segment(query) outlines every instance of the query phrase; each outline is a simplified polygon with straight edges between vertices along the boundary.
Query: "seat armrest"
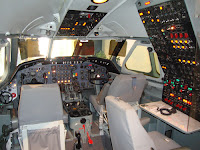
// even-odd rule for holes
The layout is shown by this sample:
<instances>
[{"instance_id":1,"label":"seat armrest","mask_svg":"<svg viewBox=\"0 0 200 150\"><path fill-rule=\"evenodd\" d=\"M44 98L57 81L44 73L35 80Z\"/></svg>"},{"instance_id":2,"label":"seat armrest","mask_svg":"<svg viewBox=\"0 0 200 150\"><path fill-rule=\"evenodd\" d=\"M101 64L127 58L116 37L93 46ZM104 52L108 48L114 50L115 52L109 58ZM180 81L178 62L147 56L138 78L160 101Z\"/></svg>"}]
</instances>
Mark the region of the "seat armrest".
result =
<instances>
[{"instance_id":1,"label":"seat armrest","mask_svg":"<svg viewBox=\"0 0 200 150\"><path fill-rule=\"evenodd\" d=\"M192 150L188 147L182 147L173 149L171 150Z\"/></svg>"},{"instance_id":2,"label":"seat armrest","mask_svg":"<svg viewBox=\"0 0 200 150\"><path fill-rule=\"evenodd\" d=\"M142 125L143 126L149 123L150 122L150 118L148 117L144 117L140 119L140 121Z\"/></svg>"}]
</instances>

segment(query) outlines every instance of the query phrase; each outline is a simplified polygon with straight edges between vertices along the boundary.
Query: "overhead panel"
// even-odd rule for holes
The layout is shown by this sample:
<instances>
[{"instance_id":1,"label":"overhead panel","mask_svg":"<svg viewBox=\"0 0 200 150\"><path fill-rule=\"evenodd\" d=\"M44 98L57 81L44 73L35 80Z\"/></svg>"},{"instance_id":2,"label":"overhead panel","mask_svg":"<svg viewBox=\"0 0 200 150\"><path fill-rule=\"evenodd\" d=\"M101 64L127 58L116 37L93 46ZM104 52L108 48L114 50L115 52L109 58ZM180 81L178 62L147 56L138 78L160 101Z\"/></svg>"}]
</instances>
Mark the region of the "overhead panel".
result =
<instances>
[{"instance_id":1,"label":"overhead panel","mask_svg":"<svg viewBox=\"0 0 200 150\"><path fill-rule=\"evenodd\" d=\"M58 33L57 31L57 36L87 36L90 31L99 23L106 14L107 13L97 12L79 11L73 10L69 10L66 15L60 27Z\"/></svg>"}]
</instances>

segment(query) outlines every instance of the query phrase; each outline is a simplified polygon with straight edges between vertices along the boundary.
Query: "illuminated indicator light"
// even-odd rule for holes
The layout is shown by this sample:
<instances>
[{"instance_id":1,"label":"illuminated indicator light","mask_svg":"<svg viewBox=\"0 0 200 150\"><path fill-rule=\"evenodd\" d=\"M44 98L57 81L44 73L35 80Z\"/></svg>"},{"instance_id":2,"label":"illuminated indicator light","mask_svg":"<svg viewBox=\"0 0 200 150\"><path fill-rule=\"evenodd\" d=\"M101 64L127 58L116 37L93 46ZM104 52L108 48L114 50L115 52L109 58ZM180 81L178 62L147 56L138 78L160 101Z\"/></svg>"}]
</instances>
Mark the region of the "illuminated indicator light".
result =
<instances>
[{"instance_id":1,"label":"illuminated indicator light","mask_svg":"<svg viewBox=\"0 0 200 150\"><path fill-rule=\"evenodd\" d=\"M185 46L182 46L182 49L185 49Z\"/></svg>"},{"instance_id":2,"label":"illuminated indicator light","mask_svg":"<svg viewBox=\"0 0 200 150\"><path fill-rule=\"evenodd\" d=\"M141 13L139 13L140 16L144 16L143 15L142 11Z\"/></svg>"},{"instance_id":3,"label":"illuminated indicator light","mask_svg":"<svg viewBox=\"0 0 200 150\"><path fill-rule=\"evenodd\" d=\"M186 61L190 64L191 63L190 60Z\"/></svg>"},{"instance_id":4,"label":"illuminated indicator light","mask_svg":"<svg viewBox=\"0 0 200 150\"><path fill-rule=\"evenodd\" d=\"M150 11L146 12L149 14L150 14Z\"/></svg>"},{"instance_id":5,"label":"illuminated indicator light","mask_svg":"<svg viewBox=\"0 0 200 150\"><path fill-rule=\"evenodd\" d=\"M171 26L170 29L173 30L175 29L175 26Z\"/></svg>"},{"instance_id":6,"label":"illuminated indicator light","mask_svg":"<svg viewBox=\"0 0 200 150\"><path fill-rule=\"evenodd\" d=\"M178 40L175 40L175 43L178 43Z\"/></svg>"},{"instance_id":7,"label":"illuminated indicator light","mask_svg":"<svg viewBox=\"0 0 200 150\"><path fill-rule=\"evenodd\" d=\"M196 64L196 62L194 61L191 63Z\"/></svg>"},{"instance_id":8,"label":"illuminated indicator light","mask_svg":"<svg viewBox=\"0 0 200 150\"><path fill-rule=\"evenodd\" d=\"M174 104L172 103L174 102L170 102L170 105Z\"/></svg>"},{"instance_id":9,"label":"illuminated indicator light","mask_svg":"<svg viewBox=\"0 0 200 150\"><path fill-rule=\"evenodd\" d=\"M183 92L181 88L180 92Z\"/></svg>"},{"instance_id":10,"label":"illuminated indicator light","mask_svg":"<svg viewBox=\"0 0 200 150\"><path fill-rule=\"evenodd\" d=\"M192 93L190 93L189 96L192 96Z\"/></svg>"},{"instance_id":11,"label":"illuminated indicator light","mask_svg":"<svg viewBox=\"0 0 200 150\"><path fill-rule=\"evenodd\" d=\"M173 85L174 87L176 86L174 85Z\"/></svg>"},{"instance_id":12,"label":"illuminated indicator light","mask_svg":"<svg viewBox=\"0 0 200 150\"><path fill-rule=\"evenodd\" d=\"M174 85L170 88L174 89L175 88Z\"/></svg>"},{"instance_id":13,"label":"illuminated indicator light","mask_svg":"<svg viewBox=\"0 0 200 150\"><path fill-rule=\"evenodd\" d=\"M181 80L177 79L175 80L178 82Z\"/></svg>"},{"instance_id":14,"label":"illuminated indicator light","mask_svg":"<svg viewBox=\"0 0 200 150\"><path fill-rule=\"evenodd\" d=\"M55 73L57 71L54 70L51 72Z\"/></svg>"},{"instance_id":15,"label":"illuminated indicator light","mask_svg":"<svg viewBox=\"0 0 200 150\"><path fill-rule=\"evenodd\" d=\"M50 75L50 72L47 73Z\"/></svg>"},{"instance_id":16,"label":"illuminated indicator light","mask_svg":"<svg viewBox=\"0 0 200 150\"><path fill-rule=\"evenodd\" d=\"M183 41L181 40L178 42L183 43Z\"/></svg>"},{"instance_id":17,"label":"illuminated indicator light","mask_svg":"<svg viewBox=\"0 0 200 150\"><path fill-rule=\"evenodd\" d=\"M173 84L174 84L174 82L170 82Z\"/></svg>"},{"instance_id":18,"label":"illuminated indicator light","mask_svg":"<svg viewBox=\"0 0 200 150\"><path fill-rule=\"evenodd\" d=\"M38 72L38 70L35 71Z\"/></svg>"},{"instance_id":19,"label":"illuminated indicator light","mask_svg":"<svg viewBox=\"0 0 200 150\"><path fill-rule=\"evenodd\" d=\"M98 20L95 20L95 22L98 22Z\"/></svg>"},{"instance_id":20,"label":"illuminated indicator light","mask_svg":"<svg viewBox=\"0 0 200 150\"><path fill-rule=\"evenodd\" d=\"M80 42L79 45L80 47L84 45Z\"/></svg>"},{"instance_id":21,"label":"illuminated indicator light","mask_svg":"<svg viewBox=\"0 0 200 150\"><path fill-rule=\"evenodd\" d=\"M172 41L171 39L171 43L174 43L173 39Z\"/></svg>"},{"instance_id":22,"label":"illuminated indicator light","mask_svg":"<svg viewBox=\"0 0 200 150\"><path fill-rule=\"evenodd\" d=\"M163 82L166 83L166 81Z\"/></svg>"},{"instance_id":23,"label":"illuminated indicator light","mask_svg":"<svg viewBox=\"0 0 200 150\"><path fill-rule=\"evenodd\" d=\"M183 34L181 33L179 33L179 37L182 38L183 36Z\"/></svg>"},{"instance_id":24,"label":"illuminated indicator light","mask_svg":"<svg viewBox=\"0 0 200 150\"><path fill-rule=\"evenodd\" d=\"M184 33L184 37L187 38L189 37L188 33Z\"/></svg>"},{"instance_id":25,"label":"illuminated indicator light","mask_svg":"<svg viewBox=\"0 0 200 150\"><path fill-rule=\"evenodd\" d=\"M16 87L16 84L12 85L15 87Z\"/></svg>"},{"instance_id":26,"label":"illuminated indicator light","mask_svg":"<svg viewBox=\"0 0 200 150\"><path fill-rule=\"evenodd\" d=\"M188 41L187 40L184 41L187 45Z\"/></svg>"},{"instance_id":27,"label":"illuminated indicator light","mask_svg":"<svg viewBox=\"0 0 200 150\"><path fill-rule=\"evenodd\" d=\"M163 100L168 101L168 99L166 98Z\"/></svg>"},{"instance_id":28,"label":"illuminated indicator light","mask_svg":"<svg viewBox=\"0 0 200 150\"><path fill-rule=\"evenodd\" d=\"M144 5L148 5L152 2L148 1L144 3L146 4Z\"/></svg>"},{"instance_id":29,"label":"illuminated indicator light","mask_svg":"<svg viewBox=\"0 0 200 150\"><path fill-rule=\"evenodd\" d=\"M63 83L63 80L60 82Z\"/></svg>"},{"instance_id":30,"label":"illuminated indicator light","mask_svg":"<svg viewBox=\"0 0 200 150\"><path fill-rule=\"evenodd\" d=\"M178 34L176 33L174 34L175 38L178 38Z\"/></svg>"},{"instance_id":31,"label":"illuminated indicator light","mask_svg":"<svg viewBox=\"0 0 200 150\"><path fill-rule=\"evenodd\" d=\"M75 30L75 28L72 28L72 30Z\"/></svg>"},{"instance_id":32,"label":"illuminated indicator light","mask_svg":"<svg viewBox=\"0 0 200 150\"><path fill-rule=\"evenodd\" d=\"M49 76L44 77L47 79L48 77Z\"/></svg>"},{"instance_id":33,"label":"illuminated indicator light","mask_svg":"<svg viewBox=\"0 0 200 150\"><path fill-rule=\"evenodd\" d=\"M180 85L180 87L183 87L183 85Z\"/></svg>"},{"instance_id":34,"label":"illuminated indicator light","mask_svg":"<svg viewBox=\"0 0 200 150\"><path fill-rule=\"evenodd\" d=\"M143 23L145 23L145 21L143 19Z\"/></svg>"},{"instance_id":35,"label":"illuminated indicator light","mask_svg":"<svg viewBox=\"0 0 200 150\"><path fill-rule=\"evenodd\" d=\"M180 48L180 46L177 46L177 48Z\"/></svg>"},{"instance_id":36,"label":"illuminated indicator light","mask_svg":"<svg viewBox=\"0 0 200 150\"><path fill-rule=\"evenodd\" d=\"M166 82L164 85L165 86L167 86Z\"/></svg>"},{"instance_id":37,"label":"illuminated indicator light","mask_svg":"<svg viewBox=\"0 0 200 150\"><path fill-rule=\"evenodd\" d=\"M86 22L84 22L83 25L84 27L86 24Z\"/></svg>"},{"instance_id":38,"label":"illuminated indicator light","mask_svg":"<svg viewBox=\"0 0 200 150\"><path fill-rule=\"evenodd\" d=\"M164 69L166 69L166 67L164 66L161 67Z\"/></svg>"},{"instance_id":39,"label":"illuminated indicator light","mask_svg":"<svg viewBox=\"0 0 200 150\"><path fill-rule=\"evenodd\" d=\"M172 93L170 93L170 96L174 97L174 94Z\"/></svg>"},{"instance_id":40,"label":"illuminated indicator light","mask_svg":"<svg viewBox=\"0 0 200 150\"><path fill-rule=\"evenodd\" d=\"M59 83L60 83L60 81L56 81Z\"/></svg>"},{"instance_id":41,"label":"illuminated indicator light","mask_svg":"<svg viewBox=\"0 0 200 150\"><path fill-rule=\"evenodd\" d=\"M87 65L90 66L92 66L92 64Z\"/></svg>"},{"instance_id":42,"label":"illuminated indicator light","mask_svg":"<svg viewBox=\"0 0 200 150\"><path fill-rule=\"evenodd\" d=\"M186 61L187 60L183 60L184 64Z\"/></svg>"},{"instance_id":43,"label":"illuminated indicator light","mask_svg":"<svg viewBox=\"0 0 200 150\"><path fill-rule=\"evenodd\" d=\"M76 27L78 24L78 22L76 22L75 25Z\"/></svg>"},{"instance_id":44,"label":"illuminated indicator light","mask_svg":"<svg viewBox=\"0 0 200 150\"><path fill-rule=\"evenodd\" d=\"M176 48L175 44L174 46L173 44L173 48Z\"/></svg>"},{"instance_id":45,"label":"illuminated indicator light","mask_svg":"<svg viewBox=\"0 0 200 150\"><path fill-rule=\"evenodd\" d=\"M173 38L173 33L170 33L170 38Z\"/></svg>"},{"instance_id":46,"label":"illuminated indicator light","mask_svg":"<svg viewBox=\"0 0 200 150\"><path fill-rule=\"evenodd\" d=\"M178 100L181 100L181 97L178 97Z\"/></svg>"},{"instance_id":47,"label":"illuminated indicator light","mask_svg":"<svg viewBox=\"0 0 200 150\"><path fill-rule=\"evenodd\" d=\"M163 10L163 8L164 7L160 6L160 10Z\"/></svg>"},{"instance_id":48,"label":"illuminated indicator light","mask_svg":"<svg viewBox=\"0 0 200 150\"><path fill-rule=\"evenodd\" d=\"M160 22L160 19L157 19L157 22Z\"/></svg>"},{"instance_id":49,"label":"illuminated indicator light","mask_svg":"<svg viewBox=\"0 0 200 150\"><path fill-rule=\"evenodd\" d=\"M192 91L192 88L188 88L189 91Z\"/></svg>"},{"instance_id":50,"label":"illuminated indicator light","mask_svg":"<svg viewBox=\"0 0 200 150\"><path fill-rule=\"evenodd\" d=\"M151 19L151 22L154 22L154 19Z\"/></svg>"},{"instance_id":51,"label":"illuminated indicator light","mask_svg":"<svg viewBox=\"0 0 200 150\"><path fill-rule=\"evenodd\" d=\"M161 29L161 32L164 32L164 29Z\"/></svg>"},{"instance_id":52,"label":"illuminated indicator light","mask_svg":"<svg viewBox=\"0 0 200 150\"><path fill-rule=\"evenodd\" d=\"M67 81L70 82L70 80Z\"/></svg>"},{"instance_id":53,"label":"illuminated indicator light","mask_svg":"<svg viewBox=\"0 0 200 150\"><path fill-rule=\"evenodd\" d=\"M181 59L178 59L179 62L181 62Z\"/></svg>"},{"instance_id":54,"label":"illuminated indicator light","mask_svg":"<svg viewBox=\"0 0 200 150\"><path fill-rule=\"evenodd\" d=\"M102 4L108 2L108 0L92 0L93 3L98 4Z\"/></svg>"},{"instance_id":55,"label":"illuminated indicator light","mask_svg":"<svg viewBox=\"0 0 200 150\"><path fill-rule=\"evenodd\" d=\"M187 85L186 86L185 84L184 89L187 89Z\"/></svg>"},{"instance_id":56,"label":"illuminated indicator light","mask_svg":"<svg viewBox=\"0 0 200 150\"><path fill-rule=\"evenodd\" d=\"M67 80L65 80L65 82L66 84Z\"/></svg>"},{"instance_id":57,"label":"illuminated indicator light","mask_svg":"<svg viewBox=\"0 0 200 150\"><path fill-rule=\"evenodd\" d=\"M183 111L186 111L187 108L183 108Z\"/></svg>"}]
</instances>

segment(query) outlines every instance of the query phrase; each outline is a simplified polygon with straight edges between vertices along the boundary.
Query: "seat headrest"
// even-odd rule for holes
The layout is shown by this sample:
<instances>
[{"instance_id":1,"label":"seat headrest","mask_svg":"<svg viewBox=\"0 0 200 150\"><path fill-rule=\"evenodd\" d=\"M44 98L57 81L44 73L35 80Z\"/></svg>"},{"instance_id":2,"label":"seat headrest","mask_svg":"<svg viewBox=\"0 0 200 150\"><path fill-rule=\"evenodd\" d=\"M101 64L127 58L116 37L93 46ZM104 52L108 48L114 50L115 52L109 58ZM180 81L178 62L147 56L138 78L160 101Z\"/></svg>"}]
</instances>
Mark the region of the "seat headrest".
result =
<instances>
[{"instance_id":1,"label":"seat headrest","mask_svg":"<svg viewBox=\"0 0 200 150\"><path fill-rule=\"evenodd\" d=\"M128 102L134 102L139 101L143 92L145 87L146 87L147 83L145 76L142 74L137 74L133 75L120 75L116 76L109 89L108 94L109 95L117 97L119 97L125 101Z\"/></svg>"},{"instance_id":2,"label":"seat headrest","mask_svg":"<svg viewBox=\"0 0 200 150\"><path fill-rule=\"evenodd\" d=\"M61 98L60 91L58 84L38 84L34 85L22 85L21 90L21 95L19 103L18 115L19 121L19 125L25 125L41 123L54 121L61 120L62 120L63 114L62 102Z\"/></svg>"}]
</instances>

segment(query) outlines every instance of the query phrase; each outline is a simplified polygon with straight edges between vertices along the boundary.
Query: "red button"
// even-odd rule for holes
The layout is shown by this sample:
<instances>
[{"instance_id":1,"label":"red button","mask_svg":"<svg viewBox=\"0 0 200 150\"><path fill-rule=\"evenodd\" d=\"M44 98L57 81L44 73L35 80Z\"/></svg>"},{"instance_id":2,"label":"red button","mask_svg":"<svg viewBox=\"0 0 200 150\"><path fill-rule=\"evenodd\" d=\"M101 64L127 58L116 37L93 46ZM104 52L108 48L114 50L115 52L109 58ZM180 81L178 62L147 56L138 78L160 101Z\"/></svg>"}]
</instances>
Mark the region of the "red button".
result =
<instances>
[{"instance_id":1,"label":"red button","mask_svg":"<svg viewBox=\"0 0 200 150\"><path fill-rule=\"evenodd\" d=\"M178 34L176 32L175 34L175 38L178 38Z\"/></svg>"},{"instance_id":2,"label":"red button","mask_svg":"<svg viewBox=\"0 0 200 150\"><path fill-rule=\"evenodd\" d=\"M16 94L14 93L12 93L12 97L15 98L16 96Z\"/></svg>"},{"instance_id":3,"label":"red button","mask_svg":"<svg viewBox=\"0 0 200 150\"><path fill-rule=\"evenodd\" d=\"M187 85L186 86L185 84L184 89L187 89Z\"/></svg>"},{"instance_id":4,"label":"red button","mask_svg":"<svg viewBox=\"0 0 200 150\"><path fill-rule=\"evenodd\" d=\"M186 111L187 108L183 108L183 111Z\"/></svg>"},{"instance_id":5,"label":"red button","mask_svg":"<svg viewBox=\"0 0 200 150\"><path fill-rule=\"evenodd\" d=\"M184 33L185 38L188 38L189 37L188 33Z\"/></svg>"},{"instance_id":6,"label":"red button","mask_svg":"<svg viewBox=\"0 0 200 150\"><path fill-rule=\"evenodd\" d=\"M183 34L181 33L179 33L179 37L182 38L183 36Z\"/></svg>"},{"instance_id":7,"label":"red button","mask_svg":"<svg viewBox=\"0 0 200 150\"><path fill-rule=\"evenodd\" d=\"M173 33L170 33L170 38L173 38Z\"/></svg>"},{"instance_id":8,"label":"red button","mask_svg":"<svg viewBox=\"0 0 200 150\"><path fill-rule=\"evenodd\" d=\"M88 18L91 18L91 16L92 15L88 14Z\"/></svg>"}]
</instances>

